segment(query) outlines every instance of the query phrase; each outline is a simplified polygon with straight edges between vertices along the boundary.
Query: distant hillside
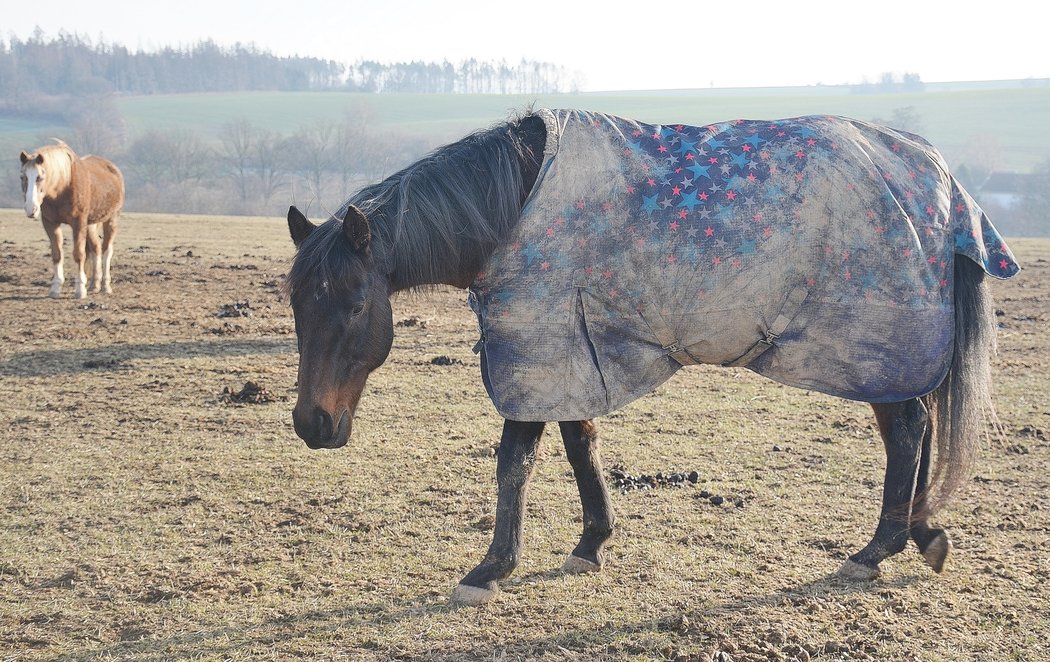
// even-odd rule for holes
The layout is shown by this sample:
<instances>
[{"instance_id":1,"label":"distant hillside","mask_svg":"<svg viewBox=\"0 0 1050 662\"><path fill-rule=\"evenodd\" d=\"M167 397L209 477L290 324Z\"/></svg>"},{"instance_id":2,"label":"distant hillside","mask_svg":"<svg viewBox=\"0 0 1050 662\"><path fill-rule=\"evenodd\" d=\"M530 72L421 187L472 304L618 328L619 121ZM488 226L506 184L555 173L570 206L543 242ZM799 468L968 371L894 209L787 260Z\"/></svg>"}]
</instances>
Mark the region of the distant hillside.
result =
<instances>
[{"instance_id":1,"label":"distant hillside","mask_svg":"<svg viewBox=\"0 0 1050 662\"><path fill-rule=\"evenodd\" d=\"M655 123L687 123L699 125L737 118L763 119L811 114L836 114L867 120L889 120L906 114L914 124L898 127L922 134L939 147L951 164L977 160L994 160L993 169L1026 172L1050 156L1050 85L995 88L967 84L956 90L939 91L938 86L921 93L880 95L854 95L846 88L815 87L604 94L512 95L398 95L335 93L272 93L132 96L116 100L132 135L150 129L189 129L214 138L222 123L241 116L260 126L288 134L305 125L324 120L340 120L349 113L365 113L377 127L436 144L457 138L467 132L507 118L510 113L530 106L575 107L621 115Z\"/></svg>"}]
</instances>

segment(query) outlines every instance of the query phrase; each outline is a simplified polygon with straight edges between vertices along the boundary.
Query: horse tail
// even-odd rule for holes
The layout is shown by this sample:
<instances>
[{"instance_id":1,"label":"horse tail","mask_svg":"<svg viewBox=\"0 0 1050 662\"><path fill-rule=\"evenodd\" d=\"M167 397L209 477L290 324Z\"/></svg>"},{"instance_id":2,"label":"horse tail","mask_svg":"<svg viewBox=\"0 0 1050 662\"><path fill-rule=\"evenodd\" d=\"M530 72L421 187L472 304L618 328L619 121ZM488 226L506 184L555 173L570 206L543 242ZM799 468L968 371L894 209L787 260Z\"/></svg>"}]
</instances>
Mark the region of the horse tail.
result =
<instances>
[{"instance_id":1,"label":"horse tail","mask_svg":"<svg viewBox=\"0 0 1050 662\"><path fill-rule=\"evenodd\" d=\"M996 350L996 324L990 291L983 269L971 259L956 254L954 270L954 350L951 364L946 376L935 390L922 398L931 415L931 447L936 448L936 458L924 505L919 516L932 514L949 501L954 492L968 480L988 421L995 427L999 426L992 400L991 377L991 360Z\"/></svg>"}]
</instances>

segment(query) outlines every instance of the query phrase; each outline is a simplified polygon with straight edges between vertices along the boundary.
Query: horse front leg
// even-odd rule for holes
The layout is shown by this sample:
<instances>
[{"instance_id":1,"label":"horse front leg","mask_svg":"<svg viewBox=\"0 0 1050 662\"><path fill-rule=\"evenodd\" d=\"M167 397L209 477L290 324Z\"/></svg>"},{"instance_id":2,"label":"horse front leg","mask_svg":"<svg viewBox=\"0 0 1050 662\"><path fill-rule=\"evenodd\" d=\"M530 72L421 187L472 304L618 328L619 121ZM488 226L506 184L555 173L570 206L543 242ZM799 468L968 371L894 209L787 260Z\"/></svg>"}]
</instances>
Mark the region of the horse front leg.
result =
<instances>
[{"instance_id":1,"label":"horse front leg","mask_svg":"<svg viewBox=\"0 0 1050 662\"><path fill-rule=\"evenodd\" d=\"M598 572L604 565L603 547L613 534L615 519L609 494L603 475L599 449L599 441L596 426L592 420L563 422L559 424L567 456L573 470L581 501L583 513L583 532L579 542L562 567L563 571L573 573Z\"/></svg>"},{"instance_id":2,"label":"horse front leg","mask_svg":"<svg viewBox=\"0 0 1050 662\"><path fill-rule=\"evenodd\" d=\"M457 604L476 605L490 601L499 593L498 581L509 576L519 564L522 538L527 488L534 469L539 442L545 423L523 422L506 420L497 454L497 479L498 491L493 540L482 562L465 576L452 593L450 601Z\"/></svg>"},{"instance_id":3,"label":"horse front leg","mask_svg":"<svg viewBox=\"0 0 1050 662\"><path fill-rule=\"evenodd\" d=\"M44 219L42 222L46 233L49 237L51 249L51 255L53 263L53 276L49 292L51 298L59 298L64 281L63 256L63 234L59 223L53 223Z\"/></svg>"},{"instance_id":4,"label":"horse front leg","mask_svg":"<svg viewBox=\"0 0 1050 662\"><path fill-rule=\"evenodd\" d=\"M920 457L927 454L930 435L930 415L924 404L918 398L902 402L872 405L887 454L882 507L879 523L872 539L863 549L849 558L839 570L839 576L854 580L870 580L878 576L880 561L903 550L906 546L910 535L914 536L924 554L929 550L938 561L927 560L936 569L942 565L949 545L943 531L928 528L921 509L924 504L920 490L926 487L926 477L922 474L929 469L928 458Z\"/></svg>"}]
</instances>

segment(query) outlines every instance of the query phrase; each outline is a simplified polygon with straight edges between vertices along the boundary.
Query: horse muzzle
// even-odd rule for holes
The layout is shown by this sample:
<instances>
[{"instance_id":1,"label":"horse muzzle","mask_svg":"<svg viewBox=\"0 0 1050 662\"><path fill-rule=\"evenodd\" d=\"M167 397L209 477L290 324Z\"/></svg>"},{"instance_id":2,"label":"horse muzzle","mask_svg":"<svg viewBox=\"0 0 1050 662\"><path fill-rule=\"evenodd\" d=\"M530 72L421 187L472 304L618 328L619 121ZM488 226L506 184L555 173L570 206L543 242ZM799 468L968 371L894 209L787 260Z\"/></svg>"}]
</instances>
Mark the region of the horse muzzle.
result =
<instances>
[{"instance_id":1,"label":"horse muzzle","mask_svg":"<svg viewBox=\"0 0 1050 662\"><path fill-rule=\"evenodd\" d=\"M293 412L293 422L296 433L306 444L311 449L332 449L344 446L349 440L351 425L349 409L344 408L339 416L338 421L334 421L331 415L319 408L314 408L310 414L302 415L297 407Z\"/></svg>"},{"instance_id":2,"label":"horse muzzle","mask_svg":"<svg viewBox=\"0 0 1050 662\"><path fill-rule=\"evenodd\" d=\"M34 219L38 218L39 214L39 208L35 208L31 209L29 208L25 208L25 212L28 219Z\"/></svg>"}]
</instances>

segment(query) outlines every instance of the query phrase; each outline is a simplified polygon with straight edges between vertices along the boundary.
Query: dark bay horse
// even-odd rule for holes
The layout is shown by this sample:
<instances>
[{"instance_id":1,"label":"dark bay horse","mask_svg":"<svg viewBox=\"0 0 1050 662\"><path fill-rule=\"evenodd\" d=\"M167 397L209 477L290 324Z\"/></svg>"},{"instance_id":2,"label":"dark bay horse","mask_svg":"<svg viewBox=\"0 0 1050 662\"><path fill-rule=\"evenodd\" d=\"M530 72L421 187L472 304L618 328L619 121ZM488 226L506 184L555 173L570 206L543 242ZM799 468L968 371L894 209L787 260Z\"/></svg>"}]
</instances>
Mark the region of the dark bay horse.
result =
<instances>
[{"instance_id":1,"label":"dark bay horse","mask_svg":"<svg viewBox=\"0 0 1050 662\"><path fill-rule=\"evenodd\" d=\"M101 157L91 155L79 157L62 140L53 145L42 146L33 153L21 152L21 179L26 217L40 219L50 240L54 272L49 294L52 298L59 298L64 279L61 224L66 223L72 228L73 257L77 268L74 281L76 298L85 298L88 290L85 264L88 254L92 259L92 292L112 293L110 267L118 217L123 206L125 193L122 173L113 163Z\"/></svg>"},{"instance_id":2,"label":"dark bay horse","mask_svg":"<svg viewBox=\"0 0 1050 662\"><path fill-rule=\"evenodd\" d=\"M928 520L967 477L983 426L993 417L989 361L995 345L995 325L985 273L1004 278L1019 270L1012 255L983 213L951 176L939 154L920 137L846 118L820 117L730 122L704 127L650 125L593 112L537 110L469 136L356 193L329 221L315 226L293 206L287 220L297 251L287 282L299 346L298 399L293 412L294 429L311 449L345 446L367 377L385 361L393 341L391 294L440 283L467 289L479 319L481 368L487 390L505 422L497 457L498 497L494 538L485 557L456 587L452 600L473 605L492 599L519 562L526 490L545 423L557 420L583 505L583 535L563 567L568 572L598 571L615 524L593 420L650 391L684 365L707 363L743 366L781 382L871 403L887 455L881 518L870 542L846 561L839 574L854 579L874 578L882 560L903 550L910 538L933 570L940 573L951 547L947 534Z\"/></svg>"}]
</instances>

